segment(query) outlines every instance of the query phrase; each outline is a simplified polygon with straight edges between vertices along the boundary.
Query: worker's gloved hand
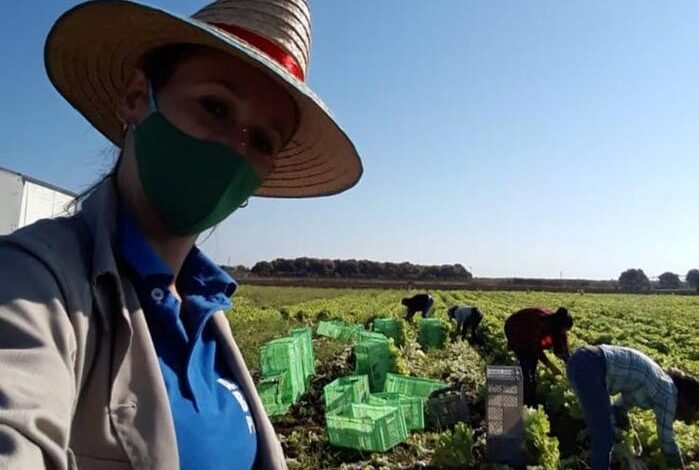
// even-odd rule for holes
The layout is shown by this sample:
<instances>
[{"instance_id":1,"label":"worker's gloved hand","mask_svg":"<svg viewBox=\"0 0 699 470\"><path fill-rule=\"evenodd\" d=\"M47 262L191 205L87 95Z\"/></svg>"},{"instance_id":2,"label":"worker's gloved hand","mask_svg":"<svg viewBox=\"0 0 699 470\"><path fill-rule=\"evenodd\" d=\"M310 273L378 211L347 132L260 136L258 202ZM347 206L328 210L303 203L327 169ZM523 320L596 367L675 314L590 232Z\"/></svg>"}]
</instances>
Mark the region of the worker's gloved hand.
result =
<instances>
[{"instance_id":1,"label":"worker's gloved hand","mask_svg":"<svg viewBox=\"0 0 699 470\"><path fill-rule=\"evenodd\" d=\"M627 411L623 407L616 405L612 406L613 413L613 417L615 425L619 428L625 430L629 430L631 427L631 422L628 415Z\"/></svg>"},{"instance_id":2,"label":"worker's gloved hand","mask_svg":"<svg viewBox=\"0 0 699 470\"><path fill-rule=\"evenodd\" d=\"M682 461L681 455L678 453L673 453L671 454L665 454L665 459L667 463L667 464L671 466L671 468L678 468L683 469L685 468Z\"/></svg>"}]
</instances>

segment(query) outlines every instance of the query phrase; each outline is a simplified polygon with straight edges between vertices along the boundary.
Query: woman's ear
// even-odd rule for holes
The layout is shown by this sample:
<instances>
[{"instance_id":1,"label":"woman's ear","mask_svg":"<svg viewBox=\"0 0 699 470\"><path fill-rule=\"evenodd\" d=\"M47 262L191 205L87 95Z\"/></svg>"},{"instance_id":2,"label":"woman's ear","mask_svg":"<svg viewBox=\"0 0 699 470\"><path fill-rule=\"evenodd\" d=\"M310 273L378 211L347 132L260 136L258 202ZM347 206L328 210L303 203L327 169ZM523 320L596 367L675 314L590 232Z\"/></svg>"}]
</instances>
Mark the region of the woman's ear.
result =
<instances>
[{"instance_id":1,"label":"woman's ear","mask_svg":"<svg viewBox=\"0 0 699 470\"><path fill-rule=\"evenodd\" d=\"M145 74L141 69L136 68L126 82L123 93L119 101L117 112L119 117L126 126L138 125L150 114L149 97L150 92L148 79Z\"/></svg>"}]
</instances>

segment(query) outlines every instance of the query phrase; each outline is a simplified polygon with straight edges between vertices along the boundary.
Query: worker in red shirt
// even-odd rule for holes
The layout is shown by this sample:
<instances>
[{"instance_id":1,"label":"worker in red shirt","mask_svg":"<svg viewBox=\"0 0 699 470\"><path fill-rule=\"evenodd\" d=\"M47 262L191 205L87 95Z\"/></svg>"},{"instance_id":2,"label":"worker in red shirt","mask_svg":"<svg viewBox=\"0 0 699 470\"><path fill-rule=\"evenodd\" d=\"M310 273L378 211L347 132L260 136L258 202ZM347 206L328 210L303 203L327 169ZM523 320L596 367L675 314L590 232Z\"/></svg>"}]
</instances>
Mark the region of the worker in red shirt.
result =
<instances>
[{"instance_id":1,"label":"worker in red shirt","mask_svg":"<svg viewBox=\"0 0 699 470\"><path fill-rule=\"evenodd\" d=\"M508 349L516 353L524 378L524 401L527 406L536 406L536 369L540 359L554 374L561 375L561 371L551 362L544 352L548 349L553 349L554 354L566 363L570 355L568 346L567 333L573 326L573 318L565 307L560 307L555 313L545 308L526 308L512 314L505 322L505 333L508 340Z\"/></svg>"}]
</instances>

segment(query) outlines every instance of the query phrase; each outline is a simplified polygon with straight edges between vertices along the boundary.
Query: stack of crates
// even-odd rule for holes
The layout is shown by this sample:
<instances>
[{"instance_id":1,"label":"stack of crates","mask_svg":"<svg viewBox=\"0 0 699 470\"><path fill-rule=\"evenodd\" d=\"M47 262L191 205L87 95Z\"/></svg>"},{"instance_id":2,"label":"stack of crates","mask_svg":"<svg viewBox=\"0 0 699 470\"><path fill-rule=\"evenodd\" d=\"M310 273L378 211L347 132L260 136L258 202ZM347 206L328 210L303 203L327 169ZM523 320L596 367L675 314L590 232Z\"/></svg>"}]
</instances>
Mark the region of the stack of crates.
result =
<instances>
[{"instance_id":1,"label":"stack of crates","mask_svg":"<svg viewBox=\"0 0 699 470\"><path fill-rule=\"evenodd\" d=\"M383 392L368 394L371 378L365 375L342 377L327 385L324 391L326 407L326 422L330 444L337 446L369 451L385 451L406 439L409 430L423 430L425 425L424 403L432 392L446 387L445 383L439 381L386 373ZM370 332L359 344L370 343L381 344ZM387 344L385 336L382 343Z\"/></svg>"},{"instance_id":2,"label":"stack of crates","mask_svg":"<svg viewBox=\"0 0 699 470\"><path fill-rule=\"evenodd\" d=\"M390 360L388 348L388 339L383 335L378 333L364 332L359 333L359 340L355 346L354 351L356 361L355 370L355 375L368 375L371 393L383 391L386 375L390 369Z\"/></svg>"},{"instance_id":3,"label":"stack of crates","mask_svg":"<svg viewBox=\"0 0 699 470\"><path fill-rule=\"evenodd\" d=\"M329 441L332 445L360 450L381 452L386 451L406 439L408 431L402 405L389 403L369 395L369 378L365 375L350 376L340 377L324 387L324 397L326 409L325 417Z\"/></svg>"},{"instance_id":4,"label":"stack of crates","mask_svg":"<svg viewBox=\"0 0 699 470\"><path fill-rule=\"evenodd\" d=\"M444 346L446 339L446 330L445 326L439 318L422 318L419 324L418 342L425 351L431 348L442 349Z\"/></svg>"},{"instance_id":5,"label":"stack of crates","mask_svg":"<svg viewBox=\"0 0 699 470\"><path fill-rule=\"evenodd\" d=\"M488 366L486 376L486 391L487 455L490 462L507 464L515 466L523 465L525 461L524 447L523 402L523 386L521 369L516 366Z\"/></svg>"},{"instance_id":6,"label":"stack of crates","mask_svg":"<svg viewBox=\"0 0 699 470\"><path fill-rule=\"evenodd\" d=\"M383 392L370 395L367 399L367 403L371 404L389 406L397 406L402 409L405 420L406 426L409 431L416 430L423 430L425 425L424 418L424 404L422 398L395 392Z\"/></svg>"},{"instance_id":7,"label":"stack of crates","mask_svg":"<svg viewBox=\"0 0 699 470\"><path fill-rule=\"evenodd\" d=\"M436 380L414 377L405 376L396 374L388 373L385 382L385 392L395 392L407 395L419 397L425 402L433 391L442 389L448 386L446 383Z\"/></svg>"},{"instance_id":8,"label":"stack of crates","mask_svg":"<svg viewBox=\"0 0 699 470\"><path fill-rule=\"evenodd\" d=\"M293 336L277 339L264 344L260 349L260 366L263 379L257 387L263 403L268 414L272 416L285 413L290 405L294 404L306 390L309 376L313 374L312 345L309 345L310 339L306 333L300 332Z\"/></svg>"},{"instance_id":9,"label":"stack of crates","mask_svg":"<svg viewBox=\"0 0 699 470\"><path fill-rule=\"evenodd\" d=\"M351 403L364 403L369 394L369 383L367 375L358 375L352 376L340 377L328 384L324 388L324 397L326 412L343 407Z\"/></svg>"},{"instance_id":10,"label":"stack of crates","mask_svg":"<svg viewBox=\"0 0 699 470\"><path fill-rule=\"evenodd\" d=\"M402 346L401 342L397 319L393 318L376 318L373 322L373 331L382 334L388 338L392 338L396 346Z\"/></svg>"},{"instance_id":11,"label":"stack of crates","mask_svg":"<svg viewBox=\"0 0 699 470\"><path fill-rule=\"evenodd\" d=\"M385 452L407 438L408 433L401 406L388 406L352 403L326 413L326 422L329 440L332 445L368 451Z\"/></svg>"}]
</instances>

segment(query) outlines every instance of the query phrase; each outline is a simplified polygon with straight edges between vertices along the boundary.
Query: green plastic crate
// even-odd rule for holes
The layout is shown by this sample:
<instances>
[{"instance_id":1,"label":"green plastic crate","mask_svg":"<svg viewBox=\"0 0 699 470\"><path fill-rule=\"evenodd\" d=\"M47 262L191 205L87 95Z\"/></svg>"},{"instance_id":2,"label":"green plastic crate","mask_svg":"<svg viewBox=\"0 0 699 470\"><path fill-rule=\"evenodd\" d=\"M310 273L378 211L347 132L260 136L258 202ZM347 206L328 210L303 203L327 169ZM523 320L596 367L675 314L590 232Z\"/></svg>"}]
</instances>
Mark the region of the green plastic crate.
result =
<instances>
[{"instance_id":1,"label":"green plastic crate","mask_svg":"<svg viewBox=\"0 0 699 470\"><path fill-rule=\"evenodd\" d=\"M384 392L396 392L408 395L421 397L425 401L433 391L448 387L446 383L440 381L429 379L405 376L396 374L388 373L386 377Z\"/></svg>"},{"instance_id":2,"label":"green plastic crate","mask_svg":"<svg viewBox=\"0 0 699 470\"><path fill-rule=\"evenodd\" d=\"M316 331L318 335L324 336L336 339L340 337L344 324L338 321L334 321L320 321L317 326Z\"/></svg>"},{"instance_id":3,"label":"green plastic crate","mask_svg":"<svg viewBox=\"0 0 699 470\"><path fill-rule=\"evenodd\" d=\"M283 403L293 403L306 391L306 379L303 368L302 339L299 337L287 337L270 341L260 347L260 367L264 378L287 372L288 376L286 381L290 384L284 387L282 399Z\"/></svg>"},{"instance_id":4,"label":"green plastic crate","mask_svg":"<svg viewBox=\"0 0 699 470\"><path fill-rule=\"evenodd\" d=\"M425 428L424 403L422 398L395 392L385 392L370 395L367 400L368 404L384 405L391 406L401 406L406 424L407 430L421 430Z\"/></svg>"},{"instance_id":5,"label":"green plastic crate","mask_svg":"<svg viewBox=\"0 0 699 470\"><path fill-rule=\"evenodd\" d=\"M376 318L373 322L373 331L382 334L388 338L392 338L397 346L401 346L400 336L398 326L398 321L394 318Z\"/></svg>"},{"instance_id":6,"label":"green plastic crate","mask_svg":"<svg viewBox=\"0 0 699 470\"><path fill-rule=\"evenodd\" d=\"M351 404L326 414L326 423L329 440L332 445L368 451L383 452L388 450L406 439L408 434L403 413L401 407L360 404Z\"/></svg>"},{"instance_id":7,"label":"green plastic crate","mask_svg":"<svg viewBox=\"0 0 699 470\"><path fill-rule=\"evenodd\" d=\"M371 392L383 392L386 375L390 370L390 359L388 349L388 340L382 335L377 335L383 337L381 341L372 339L361 341L355 345L354 351L355 359L355 374L359 375L366 374L369 379L369 384Z\"/></svg>"},{"instance_id":8,"label":"green plastic crate","mask_svg":"<svg viewBox=\"0 0 699 470\"><path fill-rule=\"evenodd\" d=\"M418 338L418 342L424 350L432 348L440 349L443 348L446 340L446 330L445 326L439 318L424 318L419 322Z\"/></svg>"},{"instance_id":9,"label":"green plastic crate","mask_svg":"<svg viewBox=\"0 0 699 470\"><path fill-rule=\"evenodd\" d=\"M388 337L381 333L378 332L362 331L358 333L357 342L371 341L386 342L388 341Z\"/></svg>"},{"instance_id":10,"label":"green plastic crate","mask_svg":"<svg viewBox=\"0 0 699 470\"><path fill-rule=\"evenodd\" d=\"M305 377L309 377L315 375L314 356L312 342L312 329L309 327L304 327L300 328L295 328L290 331L292 337L301 337L302 353L302 364Z\"/></svg>"},{"instance_id":11,"label":"green plastic crate","mask_svg":"<svg viewBox=\"0 0 699 470\"><path fill-rule=\"evenodd\" d=\"M363 325L359 324L347 325L343 322L336 320L329 321L323 321L319 322L316 330L316 334L347 342L355 340L358 334L364 330Z\"/></svg>"},{"instance_id":12,"label":"green plastic crate","mask_svg":"<svg viewBox=\"0 0 699 470\"><path fill-rule=\"evenodd\" d=\"M369 394L369 383L367 375L350 376L340 377L325 386L323 390L326 412L338 408L345 406L351 403L363 403Z\"/></svg>"},{"instance_id":13,"label":"green plastic crate","mask_svg":"<svg viewBox=\"0 0 699 470\"><path fill-rule=\"evenodd\" d=\"M356 341L359 335L366 331L363 324L352 324L350 325L346 325L343 330L341 335L340 340L348 342L352 341Z\"/></svg>"},{"instance_id":14,"label":"green plastic crate","mask_svg":"<svg viewBox=\"0 0 699 470\"><path fill-rule=\"evenodd\" d=\"M280 390L284 380L285 373L262 379L259 384L256 385L257 392L263 402L271 403L275 403L279 402L281 397Z\"/></svg>"},{"instance_id":15,"label":"green plastic crate","mask_svg":"<svg viewBox=\"0 0 699 470\"><path fill-rule=\"evenodd\" d=\"M275 416L285 414L292 403L284 403L282 398L285 394L283 388L291 383L286 380L287 372L269 377L262 380L256 387L264 407L269 416ZM291 394L288 390L285 395L290 396Z\"/></svg>"}]
</instances>

